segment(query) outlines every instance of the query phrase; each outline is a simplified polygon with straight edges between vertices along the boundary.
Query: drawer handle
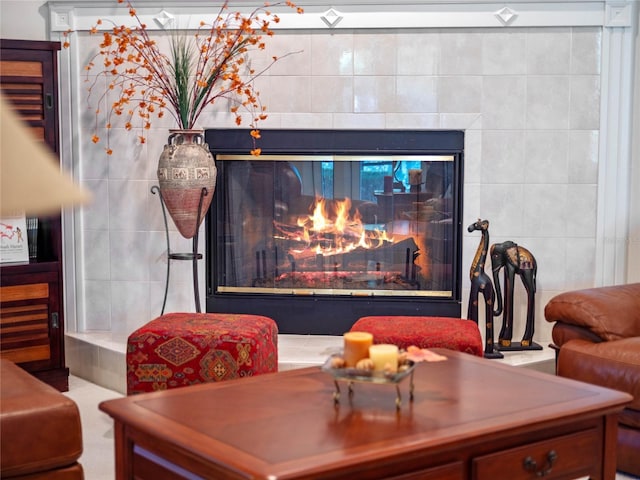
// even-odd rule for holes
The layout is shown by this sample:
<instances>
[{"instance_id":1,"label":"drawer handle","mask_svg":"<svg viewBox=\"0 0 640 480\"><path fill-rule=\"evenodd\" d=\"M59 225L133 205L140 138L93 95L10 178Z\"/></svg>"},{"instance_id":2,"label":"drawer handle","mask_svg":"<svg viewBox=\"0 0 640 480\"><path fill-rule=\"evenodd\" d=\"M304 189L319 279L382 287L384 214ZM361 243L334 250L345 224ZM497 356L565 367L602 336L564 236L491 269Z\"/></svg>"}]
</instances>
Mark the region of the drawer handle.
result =
<instances>
[{"instance_id":1,"label":"drawer handle","mask_svg":"<svg viewBox=\"0 0 640 480\"><path fill-rule=\"evenodd\" d=\"M536 461L530 456L526 457L523 462L523 466L527 471L535 473L537 477L543 477L551 473L553 465L558 457L557 453L552 449L547 455L545 465L540 469L539 469Z\"/></svg>"}]
</instances>

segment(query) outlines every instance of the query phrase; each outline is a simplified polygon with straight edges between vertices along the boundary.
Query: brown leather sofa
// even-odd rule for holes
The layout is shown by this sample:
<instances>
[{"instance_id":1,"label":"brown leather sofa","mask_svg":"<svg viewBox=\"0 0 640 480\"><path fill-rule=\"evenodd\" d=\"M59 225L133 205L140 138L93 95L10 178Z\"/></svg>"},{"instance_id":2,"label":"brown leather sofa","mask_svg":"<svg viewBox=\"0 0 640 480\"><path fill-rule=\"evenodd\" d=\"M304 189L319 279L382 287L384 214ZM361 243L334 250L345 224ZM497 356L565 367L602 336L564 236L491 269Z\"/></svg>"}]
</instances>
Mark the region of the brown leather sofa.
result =
<instances>
[{"instance_id":1,"label":"brown leather sofa","mask_svg":"<svg viewBox=\"0 0 640 480\"><path fill-rule=\"evenodd\" d=\"M82 452L82 440L80 416L76 403L55 389L32 376L22 369L6 359L1 359L0 364L0 475L3 479L38 480L80 480L84 478L83 467L77 462Z\"/></svg>"},{"instance_id":2,"label":"brown leather sofa","mask_svg":"<svg viewBox=\"0 0 640 480\"><path fill-rule=\"evenodd\" d=\"M618 470L640 476L640 283L595 288L566 292L552 298L545 307L545 319L555 323L552 330L553 347L558 348L556 370L558 375L626 392L632 395L634 399L623 411L619 418L618 431L617 466Z\"/></svg>"}]
</instances>

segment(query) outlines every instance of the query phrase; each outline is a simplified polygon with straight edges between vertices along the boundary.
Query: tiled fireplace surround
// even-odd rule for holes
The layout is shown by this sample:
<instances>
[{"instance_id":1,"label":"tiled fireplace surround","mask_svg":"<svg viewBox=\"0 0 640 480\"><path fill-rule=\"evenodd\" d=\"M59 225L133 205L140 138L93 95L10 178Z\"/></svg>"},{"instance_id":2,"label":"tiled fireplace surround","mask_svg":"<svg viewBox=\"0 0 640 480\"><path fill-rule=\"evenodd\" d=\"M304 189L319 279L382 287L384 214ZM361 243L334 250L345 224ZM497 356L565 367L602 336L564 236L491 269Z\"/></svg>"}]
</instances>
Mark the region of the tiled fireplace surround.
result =
<instances>
[{"instance_id":1,"label":"tiled fireplace surround","mask_svg":"<svg viewBox=\"0 0 640 480\"><path fill-rule=\"evenodd\" d=\"M263 128L384 129L461 129L465 130L464 226L479 218L490 219L491 243L512 240L532 251L538 261L535 340L546 346L550 340L550 325L544 321L543 307L553 295L566 290L627 281L627 248L634 226L630 203L631 137L630 133L633 29L639 12L632 1L561 1L496 4L478 1L368 2L342 0L329 3L300 0L306 12L302 16L286 13L267 49L267 56L300 51L280 62L258 81L269 116ZM87 109L83 67L99 41L86 32L100 16L127 22L127 15L101 2L50 1L52 37L72 27L72 47L61 53L63 163L96 196L92 205L64 215L67 343L67 362L72 372L109 388L124 391L124 343L128 333L160 314L166 268L166 245L159 201L149 190L155 183L155 166L172 123L155 120L145 146L116 126L110 142L115 153L109 158L90 141L93 114ZM138 12L162 42L167 40L157 19L174 17L179 27L194 25L204 15L213 15L208 1L164 1L164 9L140 1ZM281 337L281 368L319 362L336 343L336 338ZM173 262L167 311L193 311L190 262ZM227 128L234 123L222 106L211 109L200 122L201 126ZM517 283L514 341L522 335L526 304L523 286ZM462 264L464 280L480 237L464 231ZM190 243L171 228L172 250L190 251ZM462 313L466 312L470 284L463 280ZM534 362L552 358L547 348ZM204 292L204 262L199 271Z\"/></svg>"}]
</instances>

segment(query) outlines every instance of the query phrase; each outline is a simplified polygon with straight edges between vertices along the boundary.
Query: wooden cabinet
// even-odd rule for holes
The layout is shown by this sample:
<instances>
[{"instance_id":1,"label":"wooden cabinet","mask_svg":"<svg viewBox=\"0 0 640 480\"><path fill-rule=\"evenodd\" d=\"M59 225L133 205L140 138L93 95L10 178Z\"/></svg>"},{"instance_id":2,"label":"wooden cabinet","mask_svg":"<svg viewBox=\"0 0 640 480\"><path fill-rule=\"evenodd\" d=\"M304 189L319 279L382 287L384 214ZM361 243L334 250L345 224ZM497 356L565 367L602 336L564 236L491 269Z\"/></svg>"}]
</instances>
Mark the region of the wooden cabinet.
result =
<instances>
[{"instance_id":1,"label":"wooden cabinet","mask_svg":"<svg viewBox=\"0 0 640 480\"><path fill-rule=\"evenodd\" d=\"M0 265L0 357L14 361L31 373L62 391L68 390L68 370L65 365L62 266L61 221L60 215L37 218L37 254L26 264L17 265L7 264ZM44 142L58 155L59 148L58 88L57 56L60 49L60 42L13 40L1 39L0 44L0 86L4 97L19 115L27 122L37 139Z\"/></svg>"}]
</instances>

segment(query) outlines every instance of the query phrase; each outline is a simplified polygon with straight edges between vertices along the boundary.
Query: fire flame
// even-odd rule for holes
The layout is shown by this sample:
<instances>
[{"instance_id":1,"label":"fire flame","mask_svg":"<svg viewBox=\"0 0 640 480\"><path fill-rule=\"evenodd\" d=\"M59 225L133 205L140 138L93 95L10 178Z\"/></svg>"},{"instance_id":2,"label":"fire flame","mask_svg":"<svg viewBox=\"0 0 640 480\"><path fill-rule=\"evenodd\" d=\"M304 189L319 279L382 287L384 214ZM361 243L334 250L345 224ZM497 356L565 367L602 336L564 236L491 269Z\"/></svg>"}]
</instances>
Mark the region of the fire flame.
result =
<instances>
[{"instance_id":1,"label":"fire flame","mask_svg":"<svg viewBox=\"0 0 640 480\"><path fill-rule=\"evenodd\" d=\"M300 239L317 254L329 255L346 253L359 248L371 249L380 247L386 242L393 242L393 238L389 238L385 231L365 229L360 212L356 209L354 215L350 216L352 204L350 198L332 201L332 208L330 208L327 201L323 198L317 198L313 207L313 212L309 215L297 217L297 226L302 229Z\"/></svg>"}]
</instances>

